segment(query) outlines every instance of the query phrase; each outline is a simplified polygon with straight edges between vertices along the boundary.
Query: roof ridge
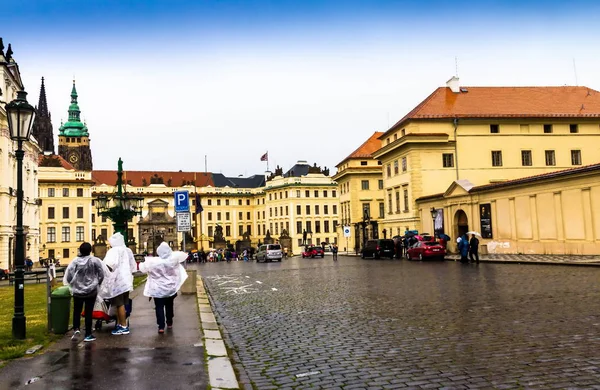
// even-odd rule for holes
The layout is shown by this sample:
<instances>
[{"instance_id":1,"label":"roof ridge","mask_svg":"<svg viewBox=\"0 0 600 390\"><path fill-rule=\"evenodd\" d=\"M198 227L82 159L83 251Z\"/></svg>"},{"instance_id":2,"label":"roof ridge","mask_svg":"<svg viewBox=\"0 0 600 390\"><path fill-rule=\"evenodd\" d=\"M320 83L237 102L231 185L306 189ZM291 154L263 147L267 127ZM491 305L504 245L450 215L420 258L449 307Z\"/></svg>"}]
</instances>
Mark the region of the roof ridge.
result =
<instances>
[{"instance_id":1,"label":"roof ridge","mask_svg":"<svg viewBox=\"0 0 600 390\"><path fill-rule=\"evenodd\" d=\"M403 117L387 130L384 134L385 134L392 129L393 129L401 123L413 116L425 106L434 96L435 95L443 89L447 88L445 87L438 87L420 103L410 111Z\"/></svg>"}]
</instances>

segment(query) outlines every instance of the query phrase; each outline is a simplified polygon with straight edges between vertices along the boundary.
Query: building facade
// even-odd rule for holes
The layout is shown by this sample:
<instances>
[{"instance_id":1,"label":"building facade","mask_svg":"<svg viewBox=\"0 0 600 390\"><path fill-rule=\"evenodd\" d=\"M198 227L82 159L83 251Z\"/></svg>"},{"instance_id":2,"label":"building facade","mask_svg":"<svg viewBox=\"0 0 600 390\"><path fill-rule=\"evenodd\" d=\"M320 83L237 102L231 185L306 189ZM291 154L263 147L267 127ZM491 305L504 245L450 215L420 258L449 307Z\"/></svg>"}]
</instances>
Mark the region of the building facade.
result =
<instances>
[{"instance_id":1,"label":"building facade","mask_svg":"<svg viewBox=\"0 0 600 390\"><path fill-rule=\"evenodd\" d=\"M372 157L372 153L379 149L381 145L379 138L383 133L375 132L368 140L336 166L338 172L332 177L338 184L340 195L340 212L341 224L337 232L340 242L340 251L352 251L358 253L368 239L390 237L381 225L385 218L382 171L380 162ZM344 234L342 227L350 228L350 234Z\"/></svg>"},{"instance_id":2,"label":"building facade","mask_svg":"<svg viewBox=\"0 0 600 390\"><path fill-rule=\"evenodd\" d=\"M15 155L17 144L11 140L7 120L5 105L15 99L18 92L23 90L23 85L17 64L12 56L12 49L10 43L6 51L1 38L0 39L0 211L0 268L7 269L13 269L14 265L15 233L16 223L17 163ZM30 141L24 143L23 148L25 153L23 163L23 220L25 237L25 254L36 262L39 255L39 239L38 184L38 155L41 151L34 136Z\"/></svg>"}]
</instances>

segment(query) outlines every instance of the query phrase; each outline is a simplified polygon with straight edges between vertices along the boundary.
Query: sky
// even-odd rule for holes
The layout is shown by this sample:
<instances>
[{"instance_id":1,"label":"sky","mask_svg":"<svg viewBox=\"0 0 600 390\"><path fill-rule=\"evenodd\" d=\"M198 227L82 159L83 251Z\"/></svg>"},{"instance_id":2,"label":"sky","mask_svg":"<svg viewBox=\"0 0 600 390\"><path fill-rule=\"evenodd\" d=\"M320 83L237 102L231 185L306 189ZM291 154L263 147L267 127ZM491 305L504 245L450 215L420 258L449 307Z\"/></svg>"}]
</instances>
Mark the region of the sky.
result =
<instances>
[{"instance_id":1,"label":"sky","mask_svg":"<svg viewBox=\"0 0 600 390\"><path fill-rule=\"evenodd\" d=\"M280 165L285 171L302 159L335 172L335 167L376 131L385 131L457 72L462 86L510 86L583 85L600 90L600 25L597 21L600 1L420 1L202 0L86 0L31 0L27 2L0 2L0 37L11 44L31 103L37 104L41 77L45 78L47 96L56 138L61 119L66 121L72 83L76 79L80 109L89 129L95 169L116 169L119 156L126 170L202 171L206 170L231 176L263 174L267 167L259 158L268 151L270 171Z\"/></svg>"}]
</instances>

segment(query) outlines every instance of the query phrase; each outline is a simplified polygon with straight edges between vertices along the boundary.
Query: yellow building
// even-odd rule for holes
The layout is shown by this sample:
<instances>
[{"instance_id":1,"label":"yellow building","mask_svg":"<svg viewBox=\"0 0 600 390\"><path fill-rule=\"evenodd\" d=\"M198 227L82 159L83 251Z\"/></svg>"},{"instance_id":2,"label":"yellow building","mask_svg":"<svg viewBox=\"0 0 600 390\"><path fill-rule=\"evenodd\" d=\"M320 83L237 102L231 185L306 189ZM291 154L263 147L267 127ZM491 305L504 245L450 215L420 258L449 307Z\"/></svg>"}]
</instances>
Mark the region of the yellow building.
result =
<instances>
[{"instance_id":1,"label":"yellow building","mask_svg":"<svg viewBox=\"0 0 600 390\"><path fill-rule=\"evenodd\" d=\"M91 189L94 183L91 179L91 172L78 171L69 163L61 157L56 155L40 156L39 179L40 213L40 231L41 237L40 254L41 258L51 258L60 260L62 264L67 264L78 255L78 248L84 241L91 242L93 238L90 221L92 220L92 194Z\"/></svg>"},{"instance_id":2,"label":"yellow building","mask_svg":"<svg viewBox=\"0 0 600 390\"><path fill-rule=\"evenodd\" d=\"M17 92L24 90L17 63L12 57L12 50L9 46L5 54L1 37L0 39L0 89L1 93L0 98L0 269L12 269L14 265L14 260L16 217L17 178L16 143L11 140L5 108L5 104L17 98ZM33 261L37 261L39 254L39 239L38 184L38 155L41 150L36 140L33 136L30 141L24 142L23 149L25 153L23 161L23 224L25 236L25 255L30 257Z\"/></svg>"},{"instance_id":3,"label":"yellow building","mask_svg":"<svg viewBox=\"0 0 600 390\"><path fill-rule=\"evenodd\" d=\"M584 87L460 87L454 76L445 87L440 87L381 136L382 147L372 155L382 162L385 204L385 227L396 235L410 229L427 230L431 216L423 218L417 206L416 199L445 191L451 182L465 180L475 186L497 183L589 164L595 162L600 143L600 92Z\"/></svg>"},{"instance_id":4,"label":"yellow building","mask_svg":"<svg viewBox=\"0 0 600 390\"><path fill-rule=\"evenodd\" d=\"M480 245L483 253L544 254L599 254L600 247L600 164L590 165L502 182L476 186L465 180L452 183L445 192L417 199L417 213L421 216L424 230L432 231L433 220L430 216L430 209L441 210L435 224L442 223L447 233L454 237L469 230L481 232Z\"/></svg>"},{"instance_id":5,"label":"yellow building","mask_svg":"<svg viewBox=\"0 0 600 390\"><path fill-rule=\"evenodd\" d=\"M378 138L384 133L376 131L368 140L336 166L338 172L332 177L338 184L340 195L340 210L341 224L337 232L340 242L340 250L358 252L363 245L364 241L368 239L390 237L387 232L383 232L381 225L385 217L383 191L383 183L381 163L372 157L372 153L381 148L381 142ZM350 236L346 237L342 230L343 227L350 227Z\"/></svg>"}]
</instances>

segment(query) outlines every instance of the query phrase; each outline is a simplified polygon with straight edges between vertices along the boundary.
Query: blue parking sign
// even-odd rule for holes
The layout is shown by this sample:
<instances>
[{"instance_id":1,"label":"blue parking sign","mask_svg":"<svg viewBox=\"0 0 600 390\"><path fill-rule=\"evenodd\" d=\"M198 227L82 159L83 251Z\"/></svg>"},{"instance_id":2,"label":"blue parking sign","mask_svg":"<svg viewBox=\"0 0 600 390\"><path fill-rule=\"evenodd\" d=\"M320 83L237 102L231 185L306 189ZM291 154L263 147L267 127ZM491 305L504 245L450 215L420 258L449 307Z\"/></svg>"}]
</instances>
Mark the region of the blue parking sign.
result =
<instances>
[{"instance_id":1,"label":"blue parking sign","mask_svg":"<svg viewBox=\"0 0 600 390\"><path fill-rule=\"evenodd\" d=\"M189 206L189 192L187 191L176 191L175 193L174 191L174 196L175 212L179 213L180 212L188 212L190 207Z\"/></svg>"}]
</instances>

